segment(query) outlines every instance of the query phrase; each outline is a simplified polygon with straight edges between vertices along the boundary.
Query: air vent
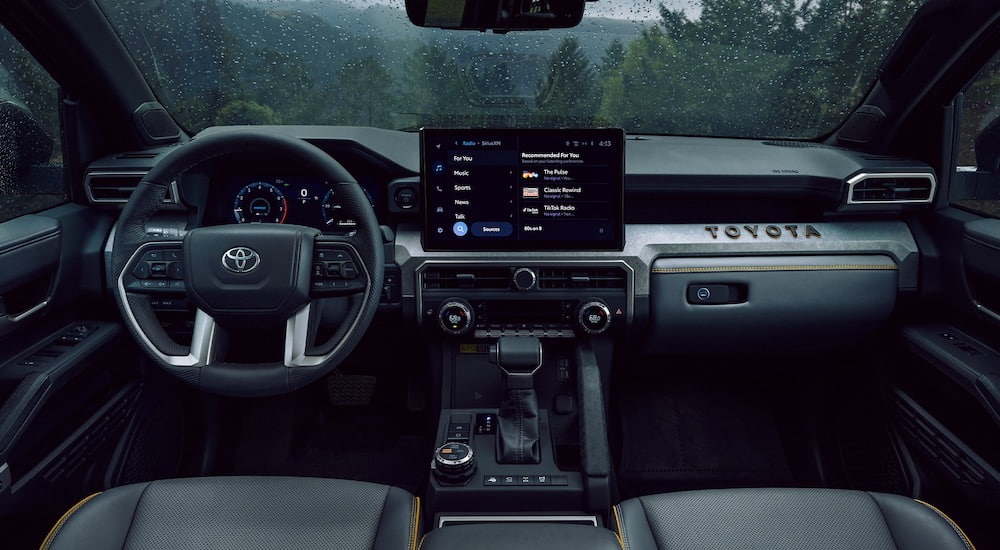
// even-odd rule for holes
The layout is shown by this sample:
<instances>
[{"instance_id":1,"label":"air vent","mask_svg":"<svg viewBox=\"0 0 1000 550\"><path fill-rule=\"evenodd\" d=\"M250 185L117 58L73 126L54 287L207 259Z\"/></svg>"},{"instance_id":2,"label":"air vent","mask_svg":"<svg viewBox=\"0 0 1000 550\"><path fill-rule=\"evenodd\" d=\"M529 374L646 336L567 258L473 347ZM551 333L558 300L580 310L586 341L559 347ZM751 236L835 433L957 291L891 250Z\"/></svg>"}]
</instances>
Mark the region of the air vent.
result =
<instances>
[{"instance_id":1,"label":"air vent","mask_svg":"<svg viewBox=\"0 0 1000 550\"><path fill-rule=\"evenodd\" d=\"M467 289L506 290L510 288L511 280L511 274L509 268L469 267L436 267L423 272L423 289L427 290L446 289Z\"/></svg>"},{"instance_id":2,"label":"air vent","mask_svg":"<svg viewBox=\"0 0 1000 550\"><path fill-rule=\"evenodd\" d=\"M933 201L936 180L932 173L893 173L891 174L860 174L848 180L848 204L926 204Z\"/></svg>"},{"instance_id":3,"label":"air vent","mask_svg":"<svg viewBox=\"0 0 1000 550\"><path fill-rule=\"evenodd\" d=\"M122 204L126 203L134 190L146 174L145 172L91 172L86 176L85 186L88 197L92 203L109 204ZM167 204L176 204L175 198L176 194L176 185L170 185L163 202Z\"/></svg>"},{"instance_id":4,"label":"air vent","mask_svg":"<svg viewBox=\"0 0 1000 550\"><path fill-rule=\"evenodd\" d=\"M539 269L538 288L543 289L622 289L626 288L627 280L626 274L622 269L614 267L545 267Z\"/></svg>"},{"instance_id":5,"label":"air vent","mask_svg":"<svg viewBox=\"0 0 1000 550\"><path fill-rule=\"evenodd\" d=\"M157 157L161 153L151 152L129 152L117 155L115 158L120 159L152 159Z\"/></svg>"}]
</instances>

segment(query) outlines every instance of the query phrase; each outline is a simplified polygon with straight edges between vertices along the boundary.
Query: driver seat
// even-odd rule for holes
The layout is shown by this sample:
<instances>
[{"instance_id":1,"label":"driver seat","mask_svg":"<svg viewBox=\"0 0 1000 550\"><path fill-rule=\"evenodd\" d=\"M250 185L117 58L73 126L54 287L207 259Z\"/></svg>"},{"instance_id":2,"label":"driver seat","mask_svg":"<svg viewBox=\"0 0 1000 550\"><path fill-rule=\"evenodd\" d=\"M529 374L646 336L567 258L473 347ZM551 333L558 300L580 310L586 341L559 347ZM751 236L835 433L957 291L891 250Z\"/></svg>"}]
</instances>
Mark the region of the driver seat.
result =
<instances>
[{"instance_id":1,"label":"driver seat","mask_svg":"<svg viewBox=\"0 0 1000 550\"><path fill-rule=\"evenodd\" d=\"M69 510L57 523L42 544L42 550L88 549L92 550L166 548L181 550L196 549L246 549L250 548L376 550L411 550L416 548L419 534L419 499L399 488L351 480L285 477L214 477L161 480L118 487L88 497Z\"/></svg>"}]
</instances>

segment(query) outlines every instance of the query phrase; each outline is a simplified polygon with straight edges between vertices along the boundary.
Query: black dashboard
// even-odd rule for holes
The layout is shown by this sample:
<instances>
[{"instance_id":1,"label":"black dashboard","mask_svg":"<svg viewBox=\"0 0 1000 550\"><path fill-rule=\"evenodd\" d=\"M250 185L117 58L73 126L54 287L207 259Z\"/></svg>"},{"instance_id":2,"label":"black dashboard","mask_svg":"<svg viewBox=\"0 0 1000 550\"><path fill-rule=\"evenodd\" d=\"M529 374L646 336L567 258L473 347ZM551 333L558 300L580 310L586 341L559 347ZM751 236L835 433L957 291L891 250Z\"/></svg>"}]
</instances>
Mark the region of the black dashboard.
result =
<instances>
[{"instance_id":1,"label":"black dashboard","mask_svg":"<svg viewBox=\"0 0 1000 550\"><path fill-rule=\"evenodd\" d=\"M624 136L617 129L543 133L502 130L447 130L420 134L371 128L311 127L270 127L314 144L342 164L366 192L384 232L387 281L382 305L441 338L480 339L509 334L534 334L558 338L590 337L635 338L637 347L652 353L700 353L718 350L709 335L730 334L728 351L767 351L791 339L803 344L845 346L865 336L891 314L898 296L918 288L919 252L902 213L926 207L935 201L936 175L925 165L903 159L872 156L820 144L665 136ZM336 196L324 182L277 158L235 158L200 167L180 180L178 192L152 223L165 233L181 234L189 227L243 223L290 223L315 227L328 234L351 232L353 221L340 214ZM136 174L137 179L171 149L165 147L150 158L115 156L92 163L87 173L91 193L96 196L105 175ZM527 230L543 224L558 239L532 239ZM576 156L593 170L551 161ZM817 312L837 315L836 335ZM782 339L775 338L771 326L785 326Z\"/></svg>"}]
</instances>

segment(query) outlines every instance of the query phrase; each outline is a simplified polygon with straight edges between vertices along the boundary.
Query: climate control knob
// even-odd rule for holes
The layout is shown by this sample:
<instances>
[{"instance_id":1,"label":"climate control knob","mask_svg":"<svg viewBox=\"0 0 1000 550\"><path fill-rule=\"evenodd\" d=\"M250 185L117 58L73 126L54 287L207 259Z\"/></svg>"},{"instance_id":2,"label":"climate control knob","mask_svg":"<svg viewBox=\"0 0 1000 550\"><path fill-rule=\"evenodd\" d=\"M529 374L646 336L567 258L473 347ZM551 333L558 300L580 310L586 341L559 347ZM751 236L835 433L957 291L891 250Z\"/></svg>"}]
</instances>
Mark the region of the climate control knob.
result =
<instances>
[{"instance_id":1,"label":"climate control knob","mask_svg":"<svg viewBox=\"0 0 1000 550\"><path fill-rule=\"evenodd\" d=\"M603 301L597 300L590 300L580 305L577 309L577 321L578 325L582 331L588 334L595 335L603 333L608 330L611 324L611 313L609 308Z\"/></svg>"},{"instance_id":2,"label":"climate control knob","mask_svg":"<svg viewBox=\"0 0 1000 550\"><path fill-rule=\"evenodd\" d=\"M452 335L462 335L470 331L474 325L474 314L471 305L465 300L458 298L449 298L442 303L437 312L437 318L440 328L446 333Z\"/></svg>"}]
</instances>

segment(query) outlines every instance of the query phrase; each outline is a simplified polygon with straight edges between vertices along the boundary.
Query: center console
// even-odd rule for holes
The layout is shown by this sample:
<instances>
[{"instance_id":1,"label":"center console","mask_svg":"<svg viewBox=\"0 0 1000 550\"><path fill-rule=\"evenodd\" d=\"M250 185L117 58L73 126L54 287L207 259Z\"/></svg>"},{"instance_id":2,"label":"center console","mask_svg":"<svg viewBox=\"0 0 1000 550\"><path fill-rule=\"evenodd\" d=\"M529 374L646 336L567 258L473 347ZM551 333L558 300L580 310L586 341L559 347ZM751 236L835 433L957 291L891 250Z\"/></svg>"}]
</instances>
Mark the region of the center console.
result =
<instances>
[{"instance_id":1,"label":"center console","mask_svg":"<svg viewBox=\"0 0 1000 550\"><path fill-rule=\"evenodd\" d=\"M414 271L418 321L442 367L441 413L426 502L438 525L516 520L596 524L611 505L610 462L605 421L605 392L615 338L626 334L631 318L633 274L628 264L606 253L623 249L623 134L621 130L424 130L421 137L424 217L422 248L428 255Z\"/></svg>"}]
</instances>

